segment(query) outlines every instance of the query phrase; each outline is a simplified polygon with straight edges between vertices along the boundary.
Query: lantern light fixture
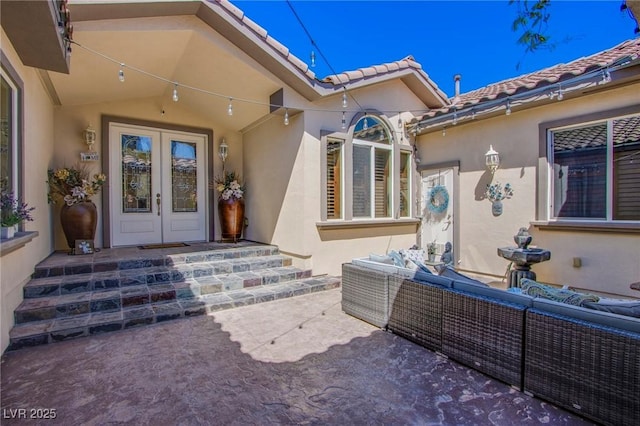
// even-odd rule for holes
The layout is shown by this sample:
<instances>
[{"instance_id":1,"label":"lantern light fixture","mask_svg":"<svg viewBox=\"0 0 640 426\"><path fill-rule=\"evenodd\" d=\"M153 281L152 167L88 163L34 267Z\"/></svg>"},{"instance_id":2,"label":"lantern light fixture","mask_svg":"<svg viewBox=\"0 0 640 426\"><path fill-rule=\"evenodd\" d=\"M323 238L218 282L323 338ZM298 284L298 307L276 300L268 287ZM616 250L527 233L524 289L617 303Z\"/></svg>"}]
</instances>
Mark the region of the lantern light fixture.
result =
<instances>
[{"instance_id":1,"label":"lantern light fixture","mask_svg":"<svg viewBox=\"0 0 640 426\"><path fill-rule=\"evenodd\" d=\"M93 151L93 146L96 140L96 131L91 127L90 123L85 130L84 129L83 134L84 140L87 145L89 149L89 151Z\"/></svg>"},{"instance_id":2,"label":"lantern light fixture","mask_svg":"<svg viewBox=\"0 0 640 426\"><path fill-rule=\"evenodd\" d=\"M492 174L494 174L500 164L500 160L499 153L493 149L492 145L490 145L490 148L485 155L485 159L486 167L490 170Z\"/></svg>"}]
</instances>

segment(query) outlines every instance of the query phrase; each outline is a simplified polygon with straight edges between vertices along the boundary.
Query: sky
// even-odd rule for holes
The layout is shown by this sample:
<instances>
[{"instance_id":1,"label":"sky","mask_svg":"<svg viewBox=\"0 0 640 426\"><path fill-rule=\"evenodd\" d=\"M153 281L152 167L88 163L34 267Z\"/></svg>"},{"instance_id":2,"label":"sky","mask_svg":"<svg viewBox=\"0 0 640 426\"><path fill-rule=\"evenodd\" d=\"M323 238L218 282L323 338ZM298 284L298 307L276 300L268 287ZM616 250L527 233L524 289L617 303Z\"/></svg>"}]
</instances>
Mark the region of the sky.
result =
<instances>
[{"instance_id":1,"label":"sky","mask_svg":"<svg viewBox=\"0 0 640 426\"><path fill-rule=\"evenodd\" d=\"M349 1L327 0L321 1L291 0L293 7L315 43L315 47L285 0L231 0L236 6L300 59L311 66L311 51L315 52L316 66L311 69L318 78L341 72L399 60L411 54L441 90L449 96L454 94L453 75L461 74L461 93L466 92L507 79L593 54L635 37L634 30L636 25L627 12L620 12L621 0L597 1L553 0L550 7L551 17L546 30L554 47L525 54L525 47L516 43L519 36L510 27L518 9L507 1L401 1L371 0Z\"/></svg>"}]
</instances>

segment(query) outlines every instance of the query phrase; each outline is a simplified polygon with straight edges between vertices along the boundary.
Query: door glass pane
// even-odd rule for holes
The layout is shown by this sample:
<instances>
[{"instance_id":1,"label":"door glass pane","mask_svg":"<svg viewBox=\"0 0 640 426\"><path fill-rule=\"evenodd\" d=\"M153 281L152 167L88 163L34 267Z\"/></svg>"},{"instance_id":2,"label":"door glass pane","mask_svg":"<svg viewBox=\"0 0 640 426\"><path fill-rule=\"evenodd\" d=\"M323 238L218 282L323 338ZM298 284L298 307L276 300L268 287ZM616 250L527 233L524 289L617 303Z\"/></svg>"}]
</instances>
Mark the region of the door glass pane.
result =
<instances>
[{"instance_id":1,"label":"door glass pane","mask_svg":"<svg viewBox=\"0 0 640 426\"><path fill-rule=\"evenodd\" d=\"M172 140L171 143L171 161L172 183L172 206L173 212L197 212L197 173L196 144Z\"/></svg>"},{"instance_id":2,"label":"door glass pane","mask_svg":"<svg viewBox=\"0 0 640 426\"><path fill-rule=\"evenodd\" d=\"M370 147L354 145L353 150L353 217L371 217L371 160Z\"/></svg>"},{"instance_id":3,"label":"door glass pane","mask_svg":"<svg viewBox=\"0 0 640 426\"><path fill-rule=\"evenodd\" d=\"M7 81L1 77L0 114L0 188L2 192L15 190L15 182L12 181L13 171L13 156L15 155L13 147L12 110L12 91Z\"/></svg>"},{"instance_id":4,"label":"door glass pane","mask_svg":"<svg viewBox=\"0 0 640 426\"><path fill-rule=\"evenodd\" d=\"M147 136L139 136L123 134L121 138L122 160L122 193L123 198L122 203L123 213L151 213L152 203L151 197L152 191L151 183L152 151L151 152L152 143L151 138Z\"/></svg>"},{"instance_id":5,"label":"door glass pane","mask_svg":"<svg viewBox=\"0 0 640 426\"><path fill-rule=\"evenodd\" d=\"M553 137L554 169L554 212L556 217L571 218L606 218L607 132L607 123L582 127L554 132Z\"/></svg>"}]
</instances>

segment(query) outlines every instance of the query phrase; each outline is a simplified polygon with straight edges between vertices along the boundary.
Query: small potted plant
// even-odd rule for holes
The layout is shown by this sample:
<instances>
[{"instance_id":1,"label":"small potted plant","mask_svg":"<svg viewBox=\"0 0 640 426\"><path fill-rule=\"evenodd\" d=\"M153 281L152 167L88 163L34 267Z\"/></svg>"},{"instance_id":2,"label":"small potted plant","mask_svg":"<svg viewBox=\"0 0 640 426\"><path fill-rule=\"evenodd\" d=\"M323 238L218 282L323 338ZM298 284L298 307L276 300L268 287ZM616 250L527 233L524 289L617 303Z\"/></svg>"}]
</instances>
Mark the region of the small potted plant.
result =
<instances>
[{"instance_id":1,"label":"small potted plant","mask_svg":"<svg viewBox=\"0 0 640 426\"><path fill-rule=\"evenodd\" d=\"M428 261L431 262L435 262L436 252L436 243L434 242L430 242L432 243L428 243L427 248Z\"/></svg>"},{"instance_id":2,"label":"small potted plant","mask_svg":"<svg viewBox=\"0 0 640 426\"><path fill-rule=\"evenodd\" d=\"M13 192L2 192L0 199L0 214L1 236L2 239L9 239L14 237L16 231L17 225L24 221L32 221L33 219L31 213L36 207L28 207L27 203L22 202L16 198Z\"/></svg>"}]
</instances>

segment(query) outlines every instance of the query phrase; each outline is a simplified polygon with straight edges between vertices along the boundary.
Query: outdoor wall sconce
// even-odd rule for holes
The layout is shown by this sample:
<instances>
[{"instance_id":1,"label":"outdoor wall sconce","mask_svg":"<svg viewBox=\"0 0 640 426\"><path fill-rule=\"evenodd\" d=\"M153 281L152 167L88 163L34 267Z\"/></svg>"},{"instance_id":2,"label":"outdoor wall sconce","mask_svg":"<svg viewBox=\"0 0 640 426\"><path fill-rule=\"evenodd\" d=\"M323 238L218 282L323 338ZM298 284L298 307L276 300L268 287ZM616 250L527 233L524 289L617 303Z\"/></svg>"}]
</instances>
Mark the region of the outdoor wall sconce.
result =
<instances>
[{"instance_id":1,"label":"outdoor wall sconce","mask_svg":"<svg viewBox=\"0 0 640 426\"><path fill-rule=\"evenodd\" d=\"M499 153L493 149L492 145L490 145L490 147L489 151L485 154L486 166L491 172L493 175L499 166L500 162L500 160Z\"/></svg>"},{"instance_id":2,"label":"outdoor wall sconce","mask_svg":"<svg viewBox=\"0 0 640 426\"><path fill-rule=\"evenodd\" d=\"M223 174L224 172L226 158L228 157L228 146L224 137L222 139L218 149L218 155L220 158L222 162L223 166Z\"/></svg>"},{"instance_id":3,"label":"outdoor wall sconce","mask_svg":"<svg viewBox=\"0 0 640 426\"><path fill-rule=\"evenodd\" d=\"M81 161L99 161L99 154L93 150L93 146L96 140L96 131L91 127L90 123L83 132L83 137L84 141L88 147L89 151L80 153Z\"/></svg>"}]
</instances>

